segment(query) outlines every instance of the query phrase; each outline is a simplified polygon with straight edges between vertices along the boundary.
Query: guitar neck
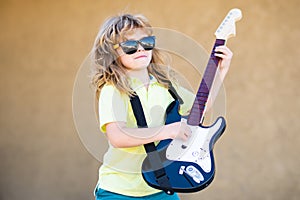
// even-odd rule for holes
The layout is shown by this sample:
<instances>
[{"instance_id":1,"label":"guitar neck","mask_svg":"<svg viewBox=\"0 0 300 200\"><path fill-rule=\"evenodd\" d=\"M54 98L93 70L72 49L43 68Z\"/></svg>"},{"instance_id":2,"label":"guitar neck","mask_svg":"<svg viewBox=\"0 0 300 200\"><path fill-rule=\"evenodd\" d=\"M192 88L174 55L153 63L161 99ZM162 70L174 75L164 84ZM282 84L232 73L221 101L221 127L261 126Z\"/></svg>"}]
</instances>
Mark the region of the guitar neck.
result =
<instances>
[{"instance_id":1,"label":"guitar neck","mask_svg":"<svg viewBox=\"0 0 300 200\"><path fill-rule=\"evenodd\" d=\"M221 46L225 44L225 40L217 39L211 52L209 60L204 73L203 77L196 95L195 101L194 102L190 113L188 117L187 123L190 125L197 126L203 121L204 113L206 105L212 85L214 80L218 65L220 59L214 55L216 46Z\"/></svg>"}]
</instances>

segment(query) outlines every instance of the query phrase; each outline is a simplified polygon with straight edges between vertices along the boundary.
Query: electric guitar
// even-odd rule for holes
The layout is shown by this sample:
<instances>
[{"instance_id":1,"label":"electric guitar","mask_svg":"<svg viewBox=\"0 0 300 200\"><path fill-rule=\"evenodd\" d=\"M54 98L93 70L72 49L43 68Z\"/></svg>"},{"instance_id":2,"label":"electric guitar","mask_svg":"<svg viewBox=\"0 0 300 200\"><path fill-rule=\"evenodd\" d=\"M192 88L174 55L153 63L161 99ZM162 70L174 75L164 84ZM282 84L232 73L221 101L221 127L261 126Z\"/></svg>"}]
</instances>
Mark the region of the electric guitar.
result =
<instances>
[{"instance_id":1,"label":"electric guitar","mask_svg":"<svg viewBox=\"0 0 300 200\"><path fill-rule=\"evenodd\" d=\"M215 166L213 150L214 145L225 129L226 123L224 117L219 117L211 126L207 127L202 125L205 113L206 103L209 97L213 82L215 78L219 62L219 58L214 55L216 46L225 45L227 39L235 35L235 22L242 18L242 12L238 9L231 9L221 24L215 32L216 40L211 53L209 61L206 68L190 113L187 117L180 116L178 112L179 106L178 100L170 107L166 119L166 124L177 122L181 120L186 121L192 131L191 137L185 142L179 139L161 141L151 153L147 152L147 156L144 161L142 167L142 174L144 179L151 187L165 191L168 194L172 194L175 192L195 192L206 188L213 180L215 173Z\"/></svg>"}]
</instances>

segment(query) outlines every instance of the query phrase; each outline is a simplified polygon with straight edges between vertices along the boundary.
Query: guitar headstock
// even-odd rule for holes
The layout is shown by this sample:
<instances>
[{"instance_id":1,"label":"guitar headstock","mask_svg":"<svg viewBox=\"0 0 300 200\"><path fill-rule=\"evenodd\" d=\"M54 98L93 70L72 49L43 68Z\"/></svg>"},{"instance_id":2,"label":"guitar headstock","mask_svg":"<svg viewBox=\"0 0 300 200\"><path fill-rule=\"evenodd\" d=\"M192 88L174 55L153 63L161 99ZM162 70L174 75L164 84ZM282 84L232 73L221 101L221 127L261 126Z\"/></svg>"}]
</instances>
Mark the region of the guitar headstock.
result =
<instances>
[{"instance_id":1,"label":"guitar headstock","mask_svg":"<svg viewBox=\"0 0 300 200\"><path fill-rule=\"evenodd\" d=\"M241 19L242 17L242 13L240 9L234 8L235 9L231 9L216 31L215 34L216 38L219 39L227 40L229 38L235 36L236 33L235 22Z\"/></svg>"}]
</instances>

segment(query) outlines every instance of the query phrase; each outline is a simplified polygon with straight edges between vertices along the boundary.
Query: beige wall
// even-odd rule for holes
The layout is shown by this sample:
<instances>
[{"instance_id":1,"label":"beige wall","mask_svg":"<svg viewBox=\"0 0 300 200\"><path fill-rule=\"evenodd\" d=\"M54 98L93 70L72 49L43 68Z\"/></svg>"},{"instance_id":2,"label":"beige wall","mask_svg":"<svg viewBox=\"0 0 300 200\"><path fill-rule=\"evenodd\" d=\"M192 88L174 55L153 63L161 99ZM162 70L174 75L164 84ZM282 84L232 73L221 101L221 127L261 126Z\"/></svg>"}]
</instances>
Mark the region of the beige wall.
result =
<instances>
[{"instance_id":1,"label":"beige wall","mask_svg":"<svg viewBox=\"0 0 300 200\"><path fill-rule=\"evenodd\" d=\"M299 0L282 1L257 0L247 1L223 1L219 0L199 1L126 0L101 1L91 0L81 1L77 0L47 1L1 1L0 3L0 64L1 113L0 118L0 199L9 200L22 199L26 200L39 199L93 199L92 191L97 179L97 171L100 164L94 157L90 155L81 142L74 126L72 115L72 93L73 85L78 68L90 49L99 26L105 18L120 12L142 13L149 18L153 26L174 29L190 36L210 51L214 38L212 34L229 9L237 7L243 10L244 18L237 25L237 37L229 41L228 45L235 53L230 71L225 83L227 97L226 116L228 127L215 149L217 161L217 172L215 180L207 189L195 194L182 195L182 199L270 199L274 200L295 199L300 196L300 160L297 154L300 150L299 124L297 120L300 113L300 92L298 88L300 79L299 49Z\"/></svg>"}]
</instances>

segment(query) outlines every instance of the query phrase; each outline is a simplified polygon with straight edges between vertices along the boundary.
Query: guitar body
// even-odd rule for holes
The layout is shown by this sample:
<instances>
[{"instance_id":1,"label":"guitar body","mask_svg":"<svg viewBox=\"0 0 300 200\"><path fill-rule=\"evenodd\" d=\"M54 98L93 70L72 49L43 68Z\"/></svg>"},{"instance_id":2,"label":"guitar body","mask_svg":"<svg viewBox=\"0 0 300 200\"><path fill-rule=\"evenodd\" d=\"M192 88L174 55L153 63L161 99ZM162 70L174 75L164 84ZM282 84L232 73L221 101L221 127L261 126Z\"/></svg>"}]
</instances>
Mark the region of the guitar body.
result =
<instances>
[{"instance_id":1,"label":"guitar body","mask_svg":"<svg viewBox=\"0 0 300 200\"><path fill-rule=\"evenodd\" d=\"M172 187L172 191L177 192L195 192L203 189L211 183L215 174L215 166L213 150L214 145L225 129L226 125L225 119L223 117L219 117L215 122L215 123L208 127L201 126L191 126L194 135L185 143L181 140L162 140L157 146L157 152L160 157L166 174ZM157 182L154 171L158 169L153 169L147 157L144 161L142 167L142 174L145 181L152 187L157 189L166 190ZM178 110L179 103L176 100L176 104L168 115L167 118L166 123L171 123L182 120L187 120L179 115Z\"/></svg>"}]
</instances>

